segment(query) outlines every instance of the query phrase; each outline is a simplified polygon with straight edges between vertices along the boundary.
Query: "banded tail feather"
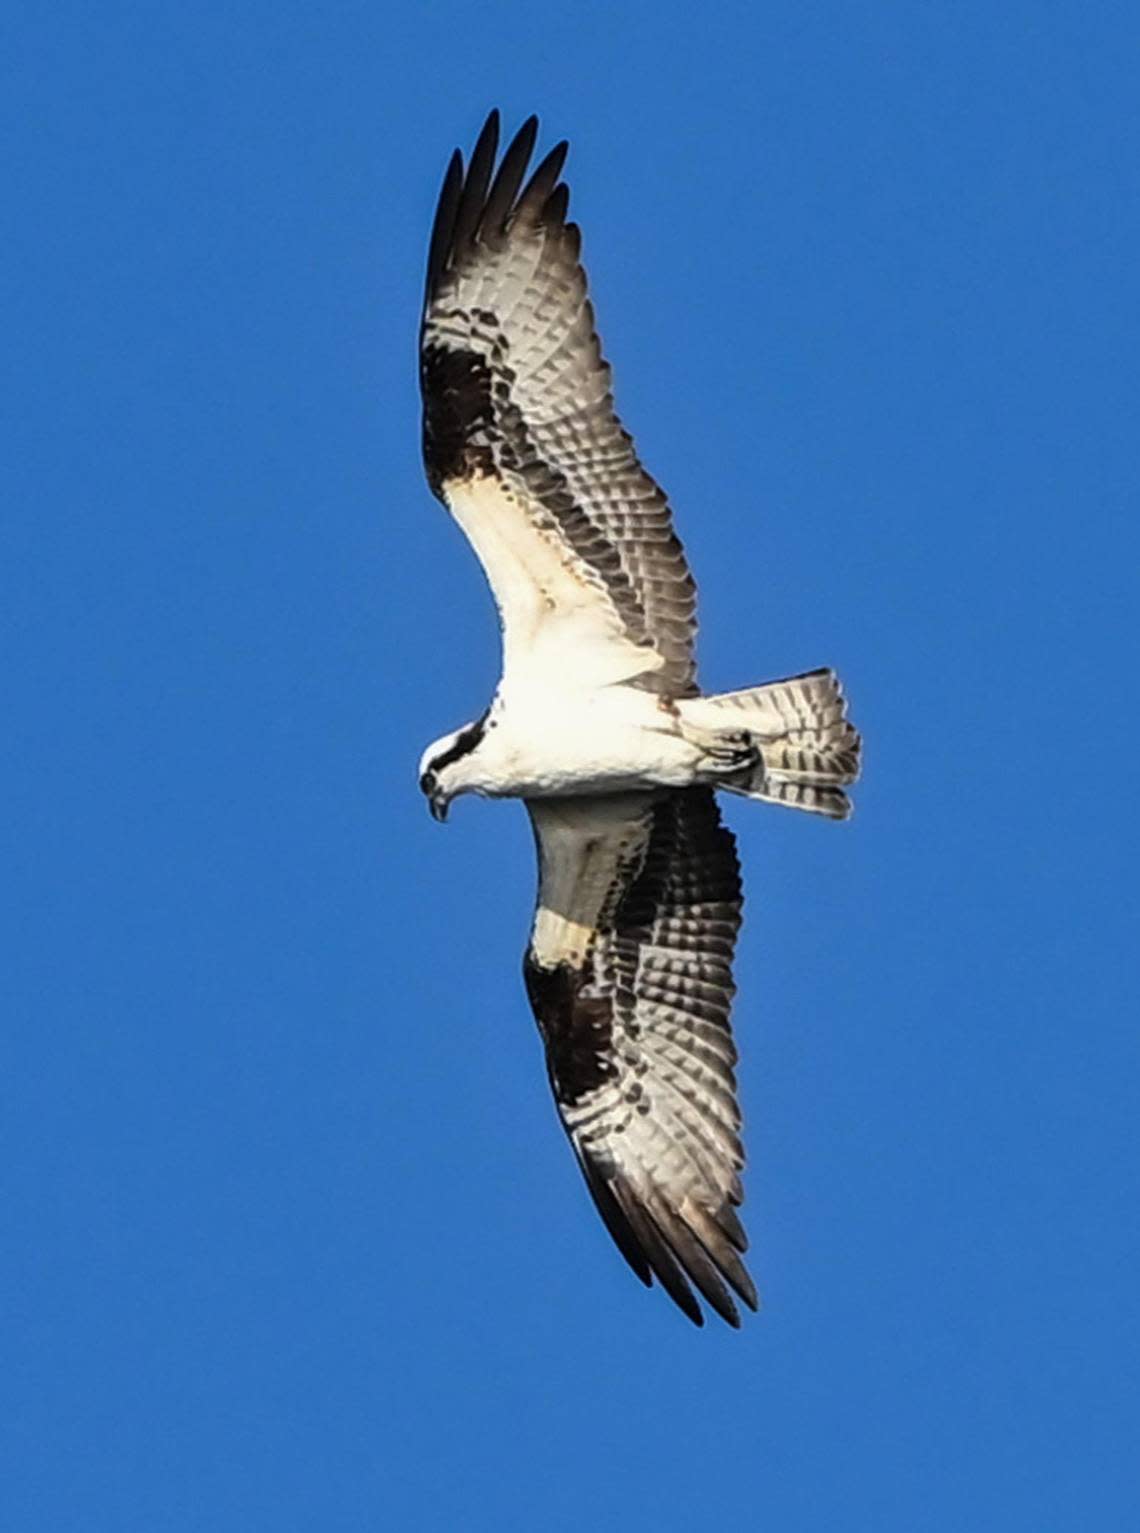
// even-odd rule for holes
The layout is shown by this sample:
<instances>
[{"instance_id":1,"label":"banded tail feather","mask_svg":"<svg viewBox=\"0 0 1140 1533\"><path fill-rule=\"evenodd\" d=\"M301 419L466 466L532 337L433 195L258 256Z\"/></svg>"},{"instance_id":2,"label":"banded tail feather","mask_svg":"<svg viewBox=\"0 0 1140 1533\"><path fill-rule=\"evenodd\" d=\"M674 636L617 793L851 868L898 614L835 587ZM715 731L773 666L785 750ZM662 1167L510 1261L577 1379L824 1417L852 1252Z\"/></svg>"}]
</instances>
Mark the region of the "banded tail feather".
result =
<instances>
[{"instance_id":1,"label":"banded tail feather","mask_svg":"<svg viewBox=\"0 0 1140 1533\"><path fill-rule=\"evenodd\" d=\"M846 716L846 703L838 677L829 669L824 669L734 692L685 701L680 705L683 720L707 731L746 732L759 751L753 766L727 777L717 786L751 799L780 804L835 819L846 819L852 808L844 788L859 778L861 738Z\"/></svg>"}]
</instances>

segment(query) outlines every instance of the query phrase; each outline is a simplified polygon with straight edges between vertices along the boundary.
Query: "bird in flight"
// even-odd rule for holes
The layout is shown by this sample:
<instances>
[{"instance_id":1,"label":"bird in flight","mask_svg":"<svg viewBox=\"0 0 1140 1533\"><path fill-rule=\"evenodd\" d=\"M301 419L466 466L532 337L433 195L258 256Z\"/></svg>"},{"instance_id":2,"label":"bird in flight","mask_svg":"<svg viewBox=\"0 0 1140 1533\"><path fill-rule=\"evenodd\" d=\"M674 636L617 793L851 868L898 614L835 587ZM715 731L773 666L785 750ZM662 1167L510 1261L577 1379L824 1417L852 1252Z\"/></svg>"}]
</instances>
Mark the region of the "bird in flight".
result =
<instances>
[{"instance_id":1,"label":"bird in flight","mask_svg":"<svg viewBox=\"0 0 1140 1533\"><path fill-rule=\"evenodd\" d=\"M693 1288L731 1325L740 1324L732 1292L752 1309L758 1296L741 1258L747 1243L740 1220L742 1151L729 1017L743 894L734 838L719 820L717 790L843 820L851 810L845 789L858 775L860 744L833 671L820 670L726 694L701 696L694 667L695 586L663 492L643 467L613 408L610 368L602 357L562 172L568 145L561 143L526 178L538 131L532 116L497 162L499 117L491 112L466 166L458 149L448 165L431 234L421 338L424 461L429 484L467 536L492 588L502 628L503 676L484 714L428 747L418 780L437 821L460 793L524 800L533 826L538 862L537 908L523 969L557 1107L597 1209L627 1263L647 1286L656 1278L691 1321L704 1323Z\"/></svg>"}]
</instances>

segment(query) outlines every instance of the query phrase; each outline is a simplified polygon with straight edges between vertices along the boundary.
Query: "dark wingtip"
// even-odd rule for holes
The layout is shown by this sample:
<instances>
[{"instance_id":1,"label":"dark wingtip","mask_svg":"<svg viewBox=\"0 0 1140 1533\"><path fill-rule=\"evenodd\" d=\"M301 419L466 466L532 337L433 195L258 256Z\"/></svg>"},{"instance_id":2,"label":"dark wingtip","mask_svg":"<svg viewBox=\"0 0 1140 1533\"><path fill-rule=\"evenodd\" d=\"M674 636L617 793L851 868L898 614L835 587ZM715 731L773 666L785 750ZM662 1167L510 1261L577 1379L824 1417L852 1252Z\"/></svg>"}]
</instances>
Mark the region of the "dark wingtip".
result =
<instances>
[{"instance_id":1,"label":"dark wingtip","mask_svg":"<svg viewBox=\"0 0 1140 1533\"><path fill-rule=\"evenodd\" d=\"M748 1238L740 1219L731 1202L726 1201L717 1214L716 1219L727 1238L740 1254L746 1253L749 1247Z\"/></svg>"},{"instance_id":2,"label":"dark wingtip","mask_svg":"<svg viewBox=\"0 0 1140 1533\"><path fill-rule=\"evenodd\" d=\"M440 193L430 239L426 281L427 291L429 295L441 276L446 264L453 237L456 216L462 192L464 166L461 152L457 148L450 158Z\"/></svg>"},{"instance_id":3,"label":"dark wingtip","mask_svg":"<svg viewBox=\"0 0 1140 1533\"><path fill-rule=\"evenodd\" d=\"M759 1296L751 1276L738 1260L725 1263L721 1268L736 1294L744 1305L752 1312L757 1312L760 1307Z\"/></svg>"},{"instance_id":4,"label":"dark wingtip","mask_svg":"<svg viewBox=\"0 0 1140 1533\"><path fill-rule=\"evenodd\" d=\"M634 1233L613 1194L603 1178L571 1137L571 1142L595 1206L620 1253L639 1280L647 1287L652 1286L652 1272Z\"/></svg>"},{"instance_id":5,"label":"dark wingtip","mask_svg":"<svg viewBox=\"0 0 1140 1533\"><path fill-rule=\"evenodd\" d=\"M704 1314L687 1281L687 1277L649 1212L642 1205L630 1186L620 1181L611 1185L615 1198L633 1233L653 1274L672 1300L694 1325L703 1328L705 1321Z\"/></svg>"},{"instance_id":6,"label":"dark wingtip","mask_svg":"<svg viewBox=\"0 0 1140 1533\"><path fill-rule=\"evenodd\" d=\"M520 194L527 166L533 153L539 127L538 115L531 113L514 136L495 171L502 119L498 108L492 108L485 119L466 167L458 148L451 157L438 204L429 251L427 282L428 299L450 265L473 243L484 237L493 242L520 213L535 221L560 222L565 216L566 189L556 184L569 147L564 140L546 155ZM552 192L556 194L548 211Z\"/></svg>"},{"instance_id":7,"label":"dark wingtip","mask_svg":"<svg viewBox=\"0 0 1140 1533\"><path fill-rule=\"evenodd\" d=\"M548 198L544 206L542 215L544 224L550 225L564 224L568 209L569 195L569 189L565 183L559 183L554 189Z\"/></svg>"},{"instance_id":8,"label":"dark wingtip","mask_svg":"<svg viewBox=\"0 0 1140 1533\"><path fill-rule=\"evenodd\" d=\"M454 224L452 243L457 253L463 250L474 237L483 208L498 147L500 120L498 110L494 108L489 114L478 137L468 165Z\"/></svg>"},{"instance_id":9,"label":"dark wingtip","mask_svg":"<svg viewBox=\"0 0 1140 1533\"><path fill-rule=\"evenodd\" d=\"M483 123L476 141L475 148L472 153L472 163L474 163L477 154L489 143L493 144L493 149L497 147L501 126L501 116L498 108L493 106L488 113Z\"/></svg>"},{"instance_id":10,"label":"dark wingtip","mask_svg":"<svg viewBox=\"0 0 1140 1533\"><path fill-rule=\"evenodd\" d=\"M517 132L504 154L490 189L479 223L479 237L496 238L504 233L537 139L538 117L532 114Z\"/></svg>"},{"instance_id":11,"label":"dark wingtip","mask_svg":"<svg viewBox=\"0 0 1140 1533\"><path fill-rule=\"evenodd\" d=\"M519 201L518 210L520 215L536 218L542 214L559 180L569 148L568 141L563 140L548 153L536 168Z\"/></svg>"}]
</instances>

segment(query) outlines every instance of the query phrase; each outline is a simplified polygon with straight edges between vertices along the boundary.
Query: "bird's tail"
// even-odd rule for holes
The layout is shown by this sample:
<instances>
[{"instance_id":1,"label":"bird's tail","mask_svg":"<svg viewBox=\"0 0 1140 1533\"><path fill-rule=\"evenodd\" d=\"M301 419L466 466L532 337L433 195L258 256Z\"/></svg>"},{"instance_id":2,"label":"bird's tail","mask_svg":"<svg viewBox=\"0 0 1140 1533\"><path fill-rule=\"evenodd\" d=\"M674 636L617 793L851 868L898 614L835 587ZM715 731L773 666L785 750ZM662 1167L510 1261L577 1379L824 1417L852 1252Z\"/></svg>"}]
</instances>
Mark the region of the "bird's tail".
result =
<instances>
[{"instance_id":1,"label":"bird's tail","mask_svg":"<svg viewBox=\"0 0 1140 1533\"><path fill-rule=\"evenodd\" d=\"M752 764L719 779L717 786L749 798L781 804L836 819L847 818L852 808L844 788L859 777L860 737L846 717L846 704L838 678L829 668L739 691L680 702L682 724L704 732L749 737L755 749Z\"/></svg>"}]
</instances>

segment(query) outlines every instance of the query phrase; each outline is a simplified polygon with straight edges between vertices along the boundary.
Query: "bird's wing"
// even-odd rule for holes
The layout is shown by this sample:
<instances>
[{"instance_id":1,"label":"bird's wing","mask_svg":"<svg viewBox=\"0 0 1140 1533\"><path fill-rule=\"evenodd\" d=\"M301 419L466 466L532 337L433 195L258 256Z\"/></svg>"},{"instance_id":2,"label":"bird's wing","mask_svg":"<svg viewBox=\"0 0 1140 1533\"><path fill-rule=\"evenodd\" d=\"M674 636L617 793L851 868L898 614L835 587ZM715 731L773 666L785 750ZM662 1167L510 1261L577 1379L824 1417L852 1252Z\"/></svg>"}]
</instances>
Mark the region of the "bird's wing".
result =
<instances>
[{"instance_id":1,"label":"bird's wing","mask_svg":"<svg viewBox=\"0 0 1140 1533\"><path fill-rule=\"evenodd\" d=\"M692 1321L703 1322L690 1282L731 1325L740 1322L726 1283L753 1309L757 1294L740 1258L747 1244L736 1210L742 1196L739 1174L743 1164L729 1013L734 988L730 969L743 901L733 835L721 823L712 790L687 789L663 793L528 802L539 854L539 902L523 974L542 1037L555 1100L598 1210L630 1266L647 1285L654 1275Z\"/></svg>"},{"instance_id":2,"label":"bird's wing","mask_svg":"<svg viewBox=\"0 0 1140 1533\"><path fill-rule=\"evenodd\" d=\"M566 650L573 649L571 668L585 685L638 677L645 687L681 697L694 690L695 588L662 491L640 465L631 439L614 413L608 364L602 358L579 252L579 230L566 220L568 190L559 180L567 145L559 144L523 184L538 128L534 117L524 125L495 169L499 114L491 113L466 168L456 150L443 185L431 239L421 343L424 458L429 483L461 524L484 568L498 605L504 633L504 672L566 680Z\"/></svg>"}]
</instances>

